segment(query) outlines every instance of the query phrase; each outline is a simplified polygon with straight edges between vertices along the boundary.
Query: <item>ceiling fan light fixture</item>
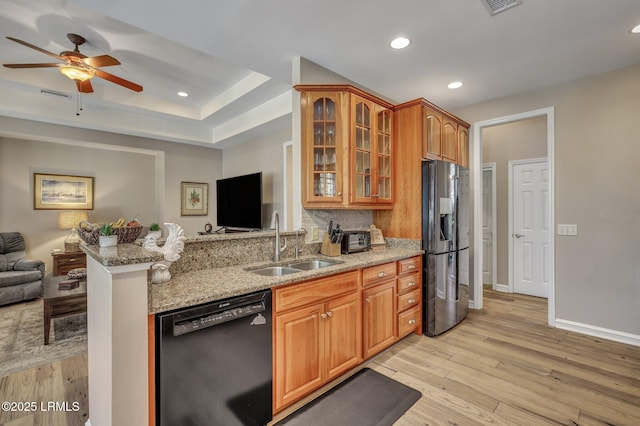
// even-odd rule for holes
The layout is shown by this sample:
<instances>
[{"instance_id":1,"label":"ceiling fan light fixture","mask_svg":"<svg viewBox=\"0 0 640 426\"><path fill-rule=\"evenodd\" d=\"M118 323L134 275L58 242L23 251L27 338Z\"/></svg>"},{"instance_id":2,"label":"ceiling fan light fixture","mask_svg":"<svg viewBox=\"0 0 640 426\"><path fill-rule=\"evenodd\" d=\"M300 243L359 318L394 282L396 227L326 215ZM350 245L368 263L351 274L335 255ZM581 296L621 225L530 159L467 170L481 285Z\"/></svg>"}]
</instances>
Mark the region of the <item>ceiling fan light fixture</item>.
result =
<instances>
[{"instance_id":1,"label":"ceiling fan light fixture","mask_svg":"<svg viewBox=\"0 0 640 426\"><path fill-rule=\"evenodd\" d=\"M94 77L95 71L92 69L85 68L80 66L72 65L64 65L59 68L60 72L71 80L84 81L92 79Z\"/></svg>"}]
</instances>

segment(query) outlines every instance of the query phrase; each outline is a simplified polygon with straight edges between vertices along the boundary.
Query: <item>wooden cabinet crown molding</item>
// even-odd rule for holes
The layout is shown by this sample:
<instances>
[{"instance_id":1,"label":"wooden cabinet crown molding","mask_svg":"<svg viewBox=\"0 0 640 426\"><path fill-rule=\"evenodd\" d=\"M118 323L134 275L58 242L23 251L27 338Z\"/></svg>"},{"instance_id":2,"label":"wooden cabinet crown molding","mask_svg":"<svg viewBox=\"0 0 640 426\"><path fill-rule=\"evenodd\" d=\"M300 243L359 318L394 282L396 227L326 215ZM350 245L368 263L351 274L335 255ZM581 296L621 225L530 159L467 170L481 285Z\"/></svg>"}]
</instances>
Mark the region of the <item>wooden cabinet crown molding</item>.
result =
<instances>
[{"instance_id":1,"label":"wooden cabinet crown molding","mask_svg":"<svg viewBox=\"0 0 640 426\"><path fill-rule=\"evenodd\" d=\"M305 85L295 85L294 89L301 92L321 91L326 92L338 91L351 93L359 96L365 99L376 103L379 105L389 109L394 109L395 105L386 100L367 92L352 85L342 84L319 84L311 85L307 84Z\"/></svg>"},{"instance_id":2,"label":"wooden cabinet crown molding","mask_svg":"<svg viewBox=\"0 0 640 426\"><path fill-rule=\"evenodd\" d=\"M394 111L403 110L401 109L413 107L417 105L421 105L428 108L433 110L443 115L452 119L457 122L464 127L469 128L470 124L451 113L434 104L423 98L419 98L400 104L394 106Z\"/></svg>"}]
</instances>

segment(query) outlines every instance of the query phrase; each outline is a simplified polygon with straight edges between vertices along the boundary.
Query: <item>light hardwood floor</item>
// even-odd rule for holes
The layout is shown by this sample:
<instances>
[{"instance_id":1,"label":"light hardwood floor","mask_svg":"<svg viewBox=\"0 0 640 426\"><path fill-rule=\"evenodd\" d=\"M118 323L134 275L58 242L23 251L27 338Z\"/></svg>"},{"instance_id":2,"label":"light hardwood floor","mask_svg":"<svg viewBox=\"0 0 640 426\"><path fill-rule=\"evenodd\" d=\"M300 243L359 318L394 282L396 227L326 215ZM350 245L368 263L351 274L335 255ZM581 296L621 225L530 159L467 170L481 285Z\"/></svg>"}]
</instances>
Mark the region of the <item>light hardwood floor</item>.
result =
<instances>
[{"instance_id":1,"label":"light hardwood floor","mask_svg":"<svg viewBox=\"0 0 640 426\"><path fill-rule=\"evenodd\" d=\"M546 299L485 291L485 309L478 311L473 309L463 323L441 336L434 338L411 335L367 365L421 391L423 396L395 425L400 426L427 425L468 425L479 424L502 425L640 425L640 348L546 327ZM88 412L86 354L0 378L0 393L2 401L77 401L81 407L78 412L0 413L0 424L13 426L34 425L82 426L86 420Z\"/></svg>"},{"instance_id":2,"label":"light hardwood floor","mask_svg":"<svg viewBox=\"0 0 640 426\"><path fill-rule=\"evenodd\" d=\"M421 391L424 396L395 424L400 426L417 425L465 425L480 424L503 425L640 425L640 348L547 327L546 299L485 291L484 310L471 310L467 320L439 337L410 336L375 360L371 367Z\"/></svg>"}]
</instances>

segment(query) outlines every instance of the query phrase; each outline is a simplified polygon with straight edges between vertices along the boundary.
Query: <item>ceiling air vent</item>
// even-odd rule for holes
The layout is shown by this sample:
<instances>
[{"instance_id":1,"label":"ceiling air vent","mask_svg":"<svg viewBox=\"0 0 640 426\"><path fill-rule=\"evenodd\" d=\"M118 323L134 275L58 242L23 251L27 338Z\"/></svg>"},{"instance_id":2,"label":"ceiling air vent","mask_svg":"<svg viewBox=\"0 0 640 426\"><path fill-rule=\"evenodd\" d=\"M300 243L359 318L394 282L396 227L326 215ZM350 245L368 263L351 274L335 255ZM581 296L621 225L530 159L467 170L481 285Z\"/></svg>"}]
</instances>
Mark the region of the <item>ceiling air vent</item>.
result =
<instances>
[{"instance_id":1,"label":"ceiling air vent","mask_svg":"<svg viewBox=\"0 0 640 426\"><path fill-rule=\"evenodd\" d=\"M481 0L481 1L488 11L492 16L509 9L515 6L522 4L524 0Z\"/></svg>"},{"instance_id":2,"label":"ceiling air vent","mask_svg":"<svg viewBox=\"0 0 640 426\"><path fill-rule=\"evenodd\" d=\"M63 98L71 100L72 96L66 93L45 89L40 89L40 93L43 94L56 97Z\"/></svg>"}]
</instances>

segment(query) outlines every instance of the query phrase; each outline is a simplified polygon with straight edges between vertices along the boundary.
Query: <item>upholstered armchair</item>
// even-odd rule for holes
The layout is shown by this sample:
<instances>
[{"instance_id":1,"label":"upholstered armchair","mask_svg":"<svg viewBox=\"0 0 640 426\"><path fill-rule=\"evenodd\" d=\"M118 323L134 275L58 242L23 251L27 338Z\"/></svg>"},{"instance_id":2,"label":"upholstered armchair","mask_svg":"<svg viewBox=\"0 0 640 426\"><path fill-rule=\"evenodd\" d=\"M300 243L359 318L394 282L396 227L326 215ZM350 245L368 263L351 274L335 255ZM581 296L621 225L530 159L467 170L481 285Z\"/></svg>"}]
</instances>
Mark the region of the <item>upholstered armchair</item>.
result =
<instances>
[{"instance_id":1,"label":"upholstered armchair","mask_svg":"<svg viewBox=\"0 0 640 426\"><path fill-rule=\"evenodd\" d=\"M41 297L43 293L43 281L45 273L45 263L39 260L27 259L25 251L25 243L21 234L17 232L8 232L6 233L0 233L0 305Z\"/></svg>"}]
</instances>

